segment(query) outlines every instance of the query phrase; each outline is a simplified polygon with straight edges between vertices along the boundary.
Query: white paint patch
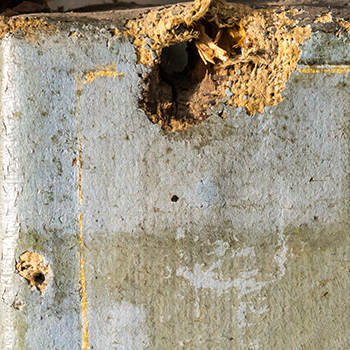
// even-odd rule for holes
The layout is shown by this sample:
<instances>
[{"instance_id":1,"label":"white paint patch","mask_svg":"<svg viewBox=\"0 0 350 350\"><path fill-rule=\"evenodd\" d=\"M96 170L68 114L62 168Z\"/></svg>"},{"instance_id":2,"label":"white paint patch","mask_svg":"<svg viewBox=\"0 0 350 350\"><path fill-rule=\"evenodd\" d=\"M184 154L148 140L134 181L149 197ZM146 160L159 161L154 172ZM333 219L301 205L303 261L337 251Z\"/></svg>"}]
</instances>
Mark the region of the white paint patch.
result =
<instances>
[{"instance_id":1,"label":"white paint patch","mask_svg":"<svg viewBox=\"0 0 350 350\"><path fill-rule=\"evenodd\" d=\"M248 345L248 349L258 349L262 346L259 343L259 339L255 339Z\"/></svg>"},{"instance_id":2,"label":"white paint patch","mask_svg":"<svg viewBox=\"0 0 350 350\"><path fill-rule=\"evenodd\" d=\"M240 302L239 308L237 314L237 326L240 328L246 327L247 326L246 317L247 303L245 302Z\"/></svg>"},{"instance_id":3,"label":"white paint patch","mask_svg":"<svg viewBox=\"0 0 350 350\"><path fill-rule=\"evenodd\" d=\"M275 253L273 261L278 265L279 268L278 277L276 278L281 279L285 274L286 270L284 265L287 260L287 257L288 247L286 243L287 239L284 235L280 235L279 242L278 244L280 247L276 253Z\"/></svg>"},{"instance_id":4,"label":"white paint patch","mask_svg":"<svg viewBox=\"0 0 350 350\"><path fill-rule=\"evenodd\" d=\"M168 276L162 278L167 279L171 278L172 273L172 269L170 268L168 267L170 266L166 266L167 271L169 272Z\"/></svg>"},{"instance_id":5,"label":"white paint patch","mask_svg":"<svg viewBox=\"0 0 350 350\"><path fill-rule=\"evenodd\" d=\"M199 297L198 292L200 288L213 290L219 295L233 288L238 289L239 298L247 294L260 290L263 286L270 282L260 281L258 282L253 276L257 276L258 270L254 270L241 273L242 278L232 279L225 279L221 271L217 270L222 266L223 260L219 260L214 263L205 271L203 268L204 264L195 264L192 272L187 266L177 269L176 275L184 277L186 279L194 286L196 294L195 305L195 313L197 318L200 317Z\"/></svg>"},{"instance_id":6,"label":"white paint patch","mask_svg":"<svg viewBox=\"0 0 350 350\"><path fill-rule=\"evenodd\" d=\"M213 252L208 253L208 255L211 255L216 254L217 257L221 257L225 255L226 250L230 249L229 248L229 243L221 240L217 240L217 241L213 243L213 244L217 246L214 250Z\"/></svg>"},{"instance_id":7,"label":"white paint patch","mask_svg":"<svg viewBox=\"0 0 350 350\"><path fill-rule=\"evenodd\" d=\"M202 179L198 180L194 183L193 187L188 189L188 190L185 194L185 198L188 204L192 207L199 209L205 209L214 206L218 205L222 202L222 198L219 193L216 182L212 178L209 172L207 172Z\"/></svg>"},{"instance_id":8,"label":"white paint patch","mask_svg":"<svg viewBox=\"0 0 350 350\"><path fill-rule=\"evenodd\" d=\"M179 239L185 238L185 229L183 228L178 228L177 231L176 238L174 239L179 240L181 240Z\"/></svg>"},{"instance_id":9,"label":"white paint patch","mask_svg":"<svg viewBox=\"0 0 350 350\"><path fill-rule=\"evenodd\" d=\"M246 248L241 248L232 251L232 258L236 256L255 256L255 251L253 247L244 247Z\"/></svg>"}]
</instances>

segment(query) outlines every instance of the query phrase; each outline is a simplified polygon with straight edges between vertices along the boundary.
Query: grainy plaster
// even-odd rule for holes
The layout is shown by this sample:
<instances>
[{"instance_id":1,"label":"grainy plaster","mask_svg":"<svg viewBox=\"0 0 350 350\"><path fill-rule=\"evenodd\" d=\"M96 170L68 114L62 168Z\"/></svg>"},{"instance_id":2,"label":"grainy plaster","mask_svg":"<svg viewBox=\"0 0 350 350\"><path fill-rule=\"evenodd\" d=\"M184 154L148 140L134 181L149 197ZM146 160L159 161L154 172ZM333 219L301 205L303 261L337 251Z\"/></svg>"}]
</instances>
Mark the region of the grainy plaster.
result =
<instances>
[{"instance_id":1,"label":"grainy plaster","mask_svg":"<svg viewBox=\"0 0 350 350\"><path fill-rule=\"evenodd\" d=\"M329 349L346 350L350 347L349 258L349 104L350 75L347 58L350 54L347 32L335 21L311 25L312 35L303 45L298 65L286 82L282 102L249 116L244 109L226 105L224 99L211 108L208 120L183 131L170 132L151 122L139 104L145 85L142 78L153 68L139 63L131 37L122 36L122 24L133 15L125 11L113 22L110 12L95 16L55 15L42 17L54 31L36 30L34 37L18 31L4 35L0 47L2 133L1 137L2 187L1 216L0 349L157 349ZM29 250L41 255L50 269L44 295L30 288L28 282L15 271L20 254Z\"/></svg>"}]
</instances>

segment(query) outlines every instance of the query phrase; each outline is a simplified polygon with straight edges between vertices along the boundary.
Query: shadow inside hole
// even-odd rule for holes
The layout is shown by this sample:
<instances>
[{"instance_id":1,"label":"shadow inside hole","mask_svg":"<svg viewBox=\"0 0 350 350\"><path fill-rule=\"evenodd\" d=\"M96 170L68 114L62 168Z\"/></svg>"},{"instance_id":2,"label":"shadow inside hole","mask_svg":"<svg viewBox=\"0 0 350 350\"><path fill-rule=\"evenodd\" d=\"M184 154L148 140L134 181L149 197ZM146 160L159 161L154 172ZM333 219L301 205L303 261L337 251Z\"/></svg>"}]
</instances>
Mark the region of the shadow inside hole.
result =
<instances>
[{"instance_id":1,"label":"shadow inside hole","mask_svg":"<svg viewBox=\"0 0 350 350\"><path fill-rule=\"evenodd\" d=\"M241 43L244 38L236 25L229 29L219 28L210 18L202 20L194 25L194 29L198 34L198 38L176 44L163 48L160 58L160 63L156 64L145 80L146 85L140 102L141 106L147 113L152 122L162 125L164 130L183 130L194 124L199 124L209 116L209 108L217 103L219 99L225 95L225 85L229 75L229 69L222 64L229 58L241 54Z\"/></svg>"},{"instance_id":2,"label":"shadow inside hole","mask_svg":"<svg viewBox=\"0 0 350 350\"><path fill-rule=\"evenodd\" d=\"M215 95L215 85L209 84L206 95L198 93L201 83L210 69L209 65L205 65L199 55L194 42L183 42L163 49L159 64L154 67L153 70L146 79L146 87L142 93L141 107L146 111L150 118L154 123L161 124L165 130L171 130L171 123L177 121L180 123L197 124L204 120L206 109L211 105L217 103L213 97L213 91Z\"/></svg>"},{"instance_id":3,"label":"shadow inside hole","mask_svg":"<svg viewBox=\"0 0 350 350\"><path fill-rule=\"evenodd\" d=\"M41 284L45 281L45 277L43 273L39 272L40 273L36 273L34 276L34 282L37 284Z\"/></svg>"}]
</instances>

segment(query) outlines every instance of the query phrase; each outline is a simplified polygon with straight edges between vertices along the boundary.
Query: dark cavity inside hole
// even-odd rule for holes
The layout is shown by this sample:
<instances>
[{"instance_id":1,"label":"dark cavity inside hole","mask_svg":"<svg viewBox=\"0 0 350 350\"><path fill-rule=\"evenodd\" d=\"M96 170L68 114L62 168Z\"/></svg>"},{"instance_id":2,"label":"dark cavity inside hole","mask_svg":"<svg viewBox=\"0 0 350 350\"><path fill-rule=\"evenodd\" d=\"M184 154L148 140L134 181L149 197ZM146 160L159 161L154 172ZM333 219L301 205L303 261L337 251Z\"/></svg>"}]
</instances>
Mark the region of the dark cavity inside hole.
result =
<instances>
[{"instance_id":1,"label":"dark cavity inside hole","mask_svg":"<svg viewBox=\"0 0 350 350\"><path fill-rule=\"evenodd\" d=\"M213 64L205 65L198 53L195 43L191 41L179 43L168 47L163 48L160 60L160 64L156 65L146 79L146 86L142 94L141 107L146 111L150 118L154 123L161 124L165 130L172 130L171 121L177 121L180 123L197 124L205 119L207 108L216 103L215 96L216 92L215 86L212 81L202 92L203 85L202 82L208 73L213 72Z\"/></svg>"},{"instance_id":2,"label":"dark cavity inside hole","mask_svg":"<svg viewBox=\"0 0 350 350\"><path fill-rule=\"evenodd\" d=\"M45 281L45 277L44 274L39 272L40 273L36 273L34 276L34 280L36 284L41 284Z\"/></svg>"},{"instance_id":3,"label":"dark cavity inside hole","mask_svg":"<svg viewBox=\"0 0 350 350\"><path fill-rule=\"evenodd\" d=\"M173 202L177 202L179 199L179 197L175 195L174 194L171 198L172 203Z\"/></svg>"},{"instance_id":4,"label":"dark cavity inside hole","mask_svg":"<svg viewBox=\"0 0 350 350\"><path fill-rule=\"evenodd\" d=\"M175 72L175 74L183 72L186 67L188 63L187 42L182 42L169 47L165 47L162 51L160 68L163 76L167 77L171 77Z\"/></svg>"},{"instance_id":5,"label":"dark cavity inside hole","mask_svg":"<svg viewBox=\"0 0 350 350\"><path fill-rule=\"evenodd\" d=\"M205 44L209 39L230 57L235 56L241 53L241 42L244 38L240 32L240 28L236 26L228 28L220 28L210 19L203 18L200 22L196 23L193 28L199 33L198 38L185 42L178 43L162 49L160 63L154 66L153 69L145 79L145 86L139 106L145 110L153 122L162 125L163 129L171 131L176 130L183 130L194 124L199 124L209 116L209 108L217 103L218 99L223 97L223 87L228 78L229 71L223 65L222 56ZM181 25L177 30L181 33Z\"/></svg>"}]
</instances>

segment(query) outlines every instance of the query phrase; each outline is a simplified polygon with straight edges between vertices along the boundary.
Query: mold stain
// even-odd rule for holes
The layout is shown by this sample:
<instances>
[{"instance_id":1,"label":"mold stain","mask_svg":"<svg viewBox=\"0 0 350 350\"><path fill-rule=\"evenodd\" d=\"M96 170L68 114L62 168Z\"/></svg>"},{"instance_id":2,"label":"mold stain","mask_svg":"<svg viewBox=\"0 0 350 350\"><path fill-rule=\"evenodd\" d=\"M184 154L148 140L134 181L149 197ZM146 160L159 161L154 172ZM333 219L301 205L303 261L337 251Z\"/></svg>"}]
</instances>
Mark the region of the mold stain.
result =
<instances>
[{"instance_id":1,"label":"mold stain","mask_svg":"<svg viewBox=\"0 0 350 350\"><path fill-rule=\"evenodd\" d=\"M262 314L269 311L263 302L256 299L263 288L280 279L284 275L279 270L280 266L275 260L275 255L281 253L277 236L273 244L263 246L265 259L263 271L259 266L261 262L255 246L246 246L213 227L207 234L195 235L184 231L183 235L174 234L175 239L158 238L143 233L132 235L126 234L97 234L88 244L91 249L88 253L89 266L87 272L88 279L92 285L90 299L100 301L92 303L93 312L104 306L104 300L111 304L125 301L137 305L147 306L147 329L157 329L157 334L151 334L154 349L161 349L168 345L170 341L182 341L181 337L191 337L190 346L198 345L194 335L202 335L204 342L226 344L234 344L228 339L233 336L236 342L242 332L236 327L236 321L243 320L241 324L243 328L259 321ZM113 255L103 258L99 254L113 246ZM221 330L219 328L222 321L227 325Z\"/></svg>"}]
</instances>

